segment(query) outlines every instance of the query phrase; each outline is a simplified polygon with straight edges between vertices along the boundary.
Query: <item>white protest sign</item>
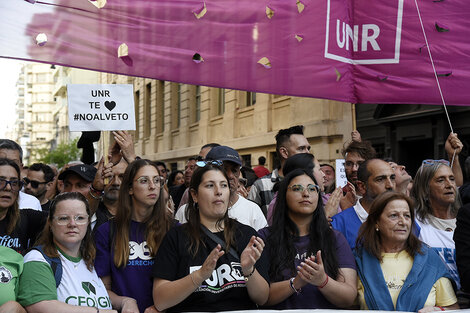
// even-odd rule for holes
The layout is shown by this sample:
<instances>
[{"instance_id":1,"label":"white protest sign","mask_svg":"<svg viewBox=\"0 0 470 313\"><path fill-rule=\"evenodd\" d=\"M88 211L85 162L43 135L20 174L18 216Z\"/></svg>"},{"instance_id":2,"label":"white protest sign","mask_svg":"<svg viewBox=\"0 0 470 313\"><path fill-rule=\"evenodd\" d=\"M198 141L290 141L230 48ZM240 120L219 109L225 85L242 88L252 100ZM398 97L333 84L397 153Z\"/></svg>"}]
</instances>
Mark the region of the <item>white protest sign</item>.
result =
<instances>
[{"instance_id":1,"label":"white protest sign","mask_svg":"<svg viewBox=\"0 0 470 313\"><path fill-rule=\"evenodd\" d=\"M344 159L336 159L336 170L335 174L336 182L336 187L343 187L347 184L347 180L345 170L345 165L344 167L345 161Z\"/></svg>"},{"instance_id":2,"label":"white protest sign","mask_svg":"<svg viewBox=\"0 0 470 313\"><path fill-rule=\"evenodd\" d=\"M67 84L68 102L68 107L69 125L70 131L94 131L131 130L135 130L135 113L134 104L133 85L127 84Z\"/></svg>"}]
</instances>

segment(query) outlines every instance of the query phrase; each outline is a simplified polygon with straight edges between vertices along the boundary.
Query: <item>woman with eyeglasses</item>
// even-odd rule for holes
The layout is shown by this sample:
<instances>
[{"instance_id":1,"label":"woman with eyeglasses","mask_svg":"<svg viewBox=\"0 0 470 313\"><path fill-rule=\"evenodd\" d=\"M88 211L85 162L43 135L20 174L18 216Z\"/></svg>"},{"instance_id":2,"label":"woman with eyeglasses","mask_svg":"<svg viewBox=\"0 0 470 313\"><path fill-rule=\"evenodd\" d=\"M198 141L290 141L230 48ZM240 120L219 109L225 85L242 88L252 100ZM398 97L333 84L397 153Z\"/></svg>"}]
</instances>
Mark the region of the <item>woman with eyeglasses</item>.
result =
<instances>
[{"instance_id":1,"label":"woman with eyeglasses","mask_svg":"<svg viewBox=\"0 0 470 313\"><path fill-rule=\"evenodd\" d=\"M111 309L111 302L105 287L97 275L93 265L94 258L96 253L91 234L90 218L90 211L88 203L84 196L76 192L58 194L51 205L49 218L38 242L39 246L27 253L24 259L24 269L20 279L20 285L18 299L28 312L75 312L79 313L94 312L116 312Z\"/></svg>"},{"instance_id":2,"label":"woman with eyeglasses","mask_svg":"<svg viewBox=\"0 0 470 313\"><path fill-rule=\"evenodd\" d=\"M115 218L100 226L95 233L95 240L97 248L97 254L95 265L98 274L103 281L109 293L114 308L123 312L143 312L147 313L156 312L153 302L152 295L153 280L151 275L156 253L165 234L174 224L163 197L163 185L157 165L149 160L141 159L133 162L127 167L123 177L118 200L119 205Z\"/></svg>"},{"instance_id":3,"label":"woman with eyeglasses","mask_svg":"<svg viewBox=\"0 0 470 313\"><path fill-rule=\"evenodd\" d=\"M330 228L324 212L319 188L311 170L301 169L296 169L291 172L281 181L275 207L272 226L259 231L260 236L266 241L266 248L270 262L269 272L270 284L269 299L265 305L274 309L323 309L346 308L352 305L357 295L356 281L356 268L354 258L346 240L340 233Z\"/></svg>"},{"instance_id":4,"label":"woman with eyeglasses","mask_svg":"<svg viewBox=\"0 0 470 313\"><path fill-rule=\"evenodd\" d=\"M454 232L456 228L456 217L461 204L457 188L454 174L447 160L424 160L417 172L414 178L411 194L415 201L416 221L419 227L419 239L436 250L449 270L459 289L460 287L460 281L457 269L455 257L455 243L453 239Z\"/></svg>"},{"instance_id":5,"label":"woman with eyeglasses","mask_svg":"<svg viewBox=\"0 0 470 313\"><path fill-rule=\"evenodd\" d=\"M269 289L267 278L266 258L262 255L264 243L257 235L254 229L228 217L228 212L230 193L229 179L219 161L207 161L203 167L198 167L193 173L190 184L190 194L187 215L188 222L170 230L164 239L157 254L153 270L154 281L153 296L156 308L160 311L175 312L184 312L193 311L208 312L255 309L267 300Z\"/></svg>"},{"instance_id":6,"label":"woman with eyeglasses","mask_svg":"<svg viewBox=\"0 0 470 313\"><path fill-rule=\"evenodd\" d=\"M367 220L361 225L356 244L356 259L359 278L358 297L360 308L364 310L403 311L423 313L428 312L450 310L459 308L451 282L451 277L442 261L433 249L421 242L414 234L414 215L412 199L400 192L388 191L381 194L372 202Z\"/></svg>"},{"instance_id":7,"label":"woman with eyeglasses","mask_svg":"<svg viewBox=\"0 0 470 313\"><path fill-rule=\"evenodd\" d=\"M18 204L18 195L24 183L20 180L20 170L18 166L15 162L4 158L0 158L0 246L6 246L22 254L26 252L30 245L34 244L38 235L43 228L47 218L47 213L30 209L24 209L20 210Z\"/></svg>"}]
</instances>

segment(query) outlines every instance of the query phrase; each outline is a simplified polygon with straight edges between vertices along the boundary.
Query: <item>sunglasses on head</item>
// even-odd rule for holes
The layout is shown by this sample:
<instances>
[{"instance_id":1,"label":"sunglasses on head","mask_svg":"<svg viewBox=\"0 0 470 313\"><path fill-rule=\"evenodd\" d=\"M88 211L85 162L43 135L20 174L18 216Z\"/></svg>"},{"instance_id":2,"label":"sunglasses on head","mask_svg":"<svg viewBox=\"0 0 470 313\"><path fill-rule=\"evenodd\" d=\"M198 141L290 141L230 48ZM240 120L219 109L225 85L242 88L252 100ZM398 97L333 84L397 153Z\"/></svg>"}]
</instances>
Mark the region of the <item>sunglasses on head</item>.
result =
<instances>
[{"instance_id":1,"label":"sunglasses on head","mask_svg":"<svg viewBox=\"0 0 470 313\"><path fill-rule=\"evenodd\" d=\"M222 166L223 164L223 162L219 160L203 160L196 162L196 164L199 167L204 167L209 164L209 165Z\"/></svg>"},{"instance_id":2,"label":"sunglasses on head","mask_svg":"<svg viewBox=\"0 0 470 313\"><path fill-rule=\"evenodd\" d=\"M442 159L437 160L431 159L426 159L422 161L422 165L426 165L443 164L449 166L450 166L450 162L448 160Z\"/></svg>"},{"instance_id":3,"label":"sunglasses on head","mask_svg":"<svg viewBox=\"0 0 470 313\"><path fill-rule=\"evenodd\" d=\"M31 187L35 189L39 187L39 185L43 184L47 184L47 182L41 182L33 180L31 180L26 177L24 179L23 177L24 184L25 186L29 184L31 184Z\"/></svg>"}]
</instances>

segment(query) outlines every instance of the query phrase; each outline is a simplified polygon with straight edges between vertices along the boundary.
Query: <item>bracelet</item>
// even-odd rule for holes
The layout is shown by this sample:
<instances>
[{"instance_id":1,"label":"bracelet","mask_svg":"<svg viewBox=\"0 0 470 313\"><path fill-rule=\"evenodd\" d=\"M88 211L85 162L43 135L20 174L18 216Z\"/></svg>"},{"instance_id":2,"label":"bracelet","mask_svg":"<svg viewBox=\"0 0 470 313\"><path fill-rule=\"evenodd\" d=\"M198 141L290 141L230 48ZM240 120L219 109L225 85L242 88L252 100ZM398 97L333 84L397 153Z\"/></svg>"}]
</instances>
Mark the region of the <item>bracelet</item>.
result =
<instances>
[{"instance_id":1,"label":"bracelet","mask_svg":"<svg viewBox=\"0 0 470 313\"><path fill-rule=\"evenodd\" d=\"M102 198L102 196L95 196L90 188L89 192L88 192L91 197L96 200L101 200Z\"/></svg>"},{"instance_id":2,"label":"bracelet","mask_svg":"<svg viewBox=\"0 0 470 313\"><path fill-rule=\"evenodd\" d=\"M90 184L90 191L91 191L97 194L103 194L104 191L102 190L98 190L93 187L93 184Z\"/></svg>"},{"instance_id":3,"label":"bracelet","mask_svg":"<svg viewBox=\"0 0 470 313\"><path fill-rule=\"evenodd\" d=\"M301 292L301 288L297 289L296 289L294 285L294 281L295 277L293 277L289 280L290 286L290 287L294 293L298 294L297 295Z\"/></svg>"},{"instance_id":4,"label":"bracelet","mask_svg":"<svg viewBox=\"0 0 470 313\"><path fill-rule=\"evenodd\" d=\"M252 272L248 275L243 275L244 277L245 282L247 282L252 275L254 274L255 270L255 266L253 266L253 268Z\"/></svg>"},{"instance_id":5,"label":"bracelet","mask_svg":"<svg viewBox=\"0 0 470 313\"><path fill-rule=\"evenodd\" d=\"M434 306L440 309L441 311L445 311L445 309L441 306Z\"/></svg>"},{"instance_id":6,"label":"bracelet","mask_svg":"<svg viewBox=\"0 0 470 313\"><path fill-rule=\"evenodd\" d=\"M320 285L316 287L319 288L320 288L320 289L326 286L328 282L329 278L327 274L326 276L326 277L325 281Z\"/></svg>"},{"instance_id":7,"label":"bracelet","mask_svg":"<svg viewBox=\"0 0 470 313\"><path fill-rule=\"evenodd\" d=\"M97 306L96 309L97 311L95 312L99 313L99 308Z\"/></svg>"}]
</instances>

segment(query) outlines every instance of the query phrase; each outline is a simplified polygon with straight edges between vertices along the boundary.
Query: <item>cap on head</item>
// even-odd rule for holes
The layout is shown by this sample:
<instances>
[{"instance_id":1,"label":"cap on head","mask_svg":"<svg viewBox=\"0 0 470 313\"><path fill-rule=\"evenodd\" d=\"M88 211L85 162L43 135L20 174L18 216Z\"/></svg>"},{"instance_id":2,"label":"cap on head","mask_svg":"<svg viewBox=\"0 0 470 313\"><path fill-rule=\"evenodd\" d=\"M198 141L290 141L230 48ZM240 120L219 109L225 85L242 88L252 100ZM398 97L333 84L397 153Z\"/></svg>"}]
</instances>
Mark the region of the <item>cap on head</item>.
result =
<instances>
[{"instance_id":1,"label":"cap on head","mask_svg":"<svg viewBox=\"0 0 470 313\"><path fill-rule=\"evenodd\" d=\"M78 164L80 165L75 165L69 168L59 175L58 179L60 180L64 180L68 175L73 174L71 173L76 174L88 182L92 182L93 181L97 171L95 167L91 165L83 164Z\"/></svg>"},{"instance_id":2,"label":"cap on head","mask_svg":"<svg viewBox=\"0 0 470 313\"><path fill-rule=\"evenodd\" d=\"M237 164L241 166L242 162L240 157L237 151L230 147L226 146L220 146L212 148L206 156L206 160L215 160L226 161L230 161Z\"/></svg>"}]
</instances>

